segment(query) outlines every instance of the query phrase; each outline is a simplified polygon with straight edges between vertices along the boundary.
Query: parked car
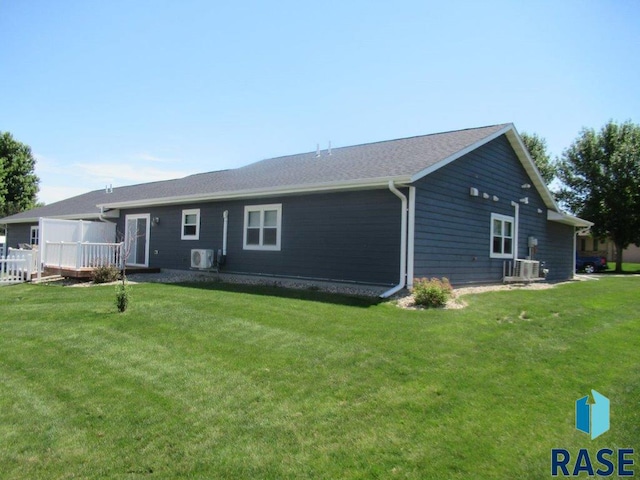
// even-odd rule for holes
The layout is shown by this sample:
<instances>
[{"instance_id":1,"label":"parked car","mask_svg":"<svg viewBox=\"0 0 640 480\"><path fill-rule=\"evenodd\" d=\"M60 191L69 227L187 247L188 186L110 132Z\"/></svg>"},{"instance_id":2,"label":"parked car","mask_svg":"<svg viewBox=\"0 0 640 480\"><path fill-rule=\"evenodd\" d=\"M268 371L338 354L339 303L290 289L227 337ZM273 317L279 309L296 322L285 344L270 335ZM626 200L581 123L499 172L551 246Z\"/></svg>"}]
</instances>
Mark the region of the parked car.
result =
<instances>
[{"instance_id":1,"label":"parked car","mask_svg":"<svg viewBox=\"0 0 640 480\"><path fill-rule=\"evenodd\" d=\"M607 258L600 256L582 256L576 255L576 272L583 271L588 274L605 270L608 268L607 263Z\"/></svg>"}]
</instances>

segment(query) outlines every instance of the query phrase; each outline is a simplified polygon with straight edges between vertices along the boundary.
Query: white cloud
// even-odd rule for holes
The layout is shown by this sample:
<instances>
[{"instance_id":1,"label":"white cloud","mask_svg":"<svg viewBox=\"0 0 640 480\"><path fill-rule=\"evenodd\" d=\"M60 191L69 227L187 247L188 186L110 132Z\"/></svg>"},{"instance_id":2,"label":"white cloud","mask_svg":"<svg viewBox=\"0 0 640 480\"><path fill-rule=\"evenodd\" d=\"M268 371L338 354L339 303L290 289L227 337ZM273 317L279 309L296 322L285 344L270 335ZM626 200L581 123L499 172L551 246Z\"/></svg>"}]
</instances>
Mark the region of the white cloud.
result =
<instances>
[{"instance_id":1,"label":"white cloud","mask_svg":"<svg viewBox=\"0 0 640 480\"><path fill-rule=\"evenodd\" d=\"M40 190L38 194L38 201L49 204L78 195L88 192L87 188L80 187L58 186L40 183Z\"/></svg>"},{"instance_id":2,"label":"white cloud","mask_svg":"<svg viewBox=\"0 0 640 480\"><path fill-rule=\"evenodd\" d=\"M169 170L146 166L133 163L80 163L73 166L76 170L74 174L96 181L108 182L116 186L124 185L134 183L142 183L165 180L183 177L190 173L179 170Z\"/></svg>"},{"instance_id":3,"label":"white cloud","mask_svg":"<svg viewBox=\"0 0 640 480\"><path fill-rule=\"evenodd\" d=\"M40 154L34 153L34 157L36 160L36 167L35 165L36 174L47 173L60 174L65 173L65 166L60 162L54 159Z\"/></svg>"},{"instance_id":4,"label":"white cloud","mask_svg":"<svg viewBox=\"0 0 640 480\"><path fill-rule=\"evenodd\" d=\"M177 161L174 159L169 159L160 157L144 152L138 153L132 156L132 160L137 160L150 162L161 163L174 163Z\"/></svg>"},{"instance_id":5,"label":"white cloud","mask_svg":"<svg viewBox=\"0 0 640 480\"><path fill-rule=\"evenodd\" d=\"M36 158L36 173L40 178L38 200L48 204L94 190L105 188L106 184L114 187L180 178L196 172L170 168L181 163L174 159L162 158L146 152L122 156L130 161L109 162L109 161L68 163L39 154L33 154ZM166 163L168 168L162 168Z\"/></svg>"}]
</instances>

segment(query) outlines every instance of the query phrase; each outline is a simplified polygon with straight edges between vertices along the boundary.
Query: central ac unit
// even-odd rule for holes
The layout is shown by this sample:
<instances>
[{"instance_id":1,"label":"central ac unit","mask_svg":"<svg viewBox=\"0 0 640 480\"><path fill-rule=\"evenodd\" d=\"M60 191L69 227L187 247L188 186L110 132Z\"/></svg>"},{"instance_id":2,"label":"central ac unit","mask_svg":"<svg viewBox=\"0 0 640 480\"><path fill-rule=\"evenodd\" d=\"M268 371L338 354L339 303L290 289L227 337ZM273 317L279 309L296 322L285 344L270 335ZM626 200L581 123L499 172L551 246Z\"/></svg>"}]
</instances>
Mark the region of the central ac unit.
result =
<instances>
[{"instance_id":1,"label":"central ac unit","mask_svg":"<svg viewBox=\"0 0 640 480\"><path fill-rule=\"evenodd\" d=\"M191 268L205 269L212 268L214 263L214 255L213 250L209 249L191 249Z\"/></svg>"},{"instance_id":2,"label":"central ac unit","mask_svg":"<svg viewBox=\"0 0 640 480\"><path fill-rule=\"evenodd\" d=\"M522 280L531 280L539 278L539 267L540 263L537 261L524 260L518 259L515 265L514 277L518 278Z\"/></svg>"}]
</instances>

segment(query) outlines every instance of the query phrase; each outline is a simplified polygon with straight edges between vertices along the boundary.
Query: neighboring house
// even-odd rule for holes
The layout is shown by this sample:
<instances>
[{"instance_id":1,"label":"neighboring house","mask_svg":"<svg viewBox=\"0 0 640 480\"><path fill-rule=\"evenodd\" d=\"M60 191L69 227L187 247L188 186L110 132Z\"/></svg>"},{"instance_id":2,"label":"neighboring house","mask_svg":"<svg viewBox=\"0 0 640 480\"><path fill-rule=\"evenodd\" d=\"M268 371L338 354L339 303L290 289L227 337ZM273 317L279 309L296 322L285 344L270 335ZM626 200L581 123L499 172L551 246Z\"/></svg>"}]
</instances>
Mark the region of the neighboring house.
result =
<instances>
[{"instance_id":1,"label":"neighboring house","mask_svg":"<svg viewBox=\"0 0 640 480\"><path fill-rule=\"evenodd\" d=\"M574 271L576 227L587 227L590 223L562 212L552 197L512 123L332 149L269 159L240 168L193 175L183 178L91 192L0 220L8 226L8 245L34 242L39 217L113 221L129 245L127 263L131 265L189 270L192 249L224 249L226 256L224 271L387 285L400 288L417 277L448 277L454 285L499 282L503 279L505 261L530 257L544 261L551 280L571 279Z\"/></svg>"},{"instance_id":2,"label":"neighboring house","mask_svg":"<svg viewBox=\"0 0 640 480\"><path fill-rule=\"evenodd\" d=\"M609 262L612 266L615 262L616 256L616 248L614 243L609 239L599 239L592 236L589 229L585 229L578 232L578 242L577 246L578 254L582 256L605 256ZM640 263L640 247L636 245L632 244L623 250L623 261L630 263Z\"/></svg>"}]
</instances>

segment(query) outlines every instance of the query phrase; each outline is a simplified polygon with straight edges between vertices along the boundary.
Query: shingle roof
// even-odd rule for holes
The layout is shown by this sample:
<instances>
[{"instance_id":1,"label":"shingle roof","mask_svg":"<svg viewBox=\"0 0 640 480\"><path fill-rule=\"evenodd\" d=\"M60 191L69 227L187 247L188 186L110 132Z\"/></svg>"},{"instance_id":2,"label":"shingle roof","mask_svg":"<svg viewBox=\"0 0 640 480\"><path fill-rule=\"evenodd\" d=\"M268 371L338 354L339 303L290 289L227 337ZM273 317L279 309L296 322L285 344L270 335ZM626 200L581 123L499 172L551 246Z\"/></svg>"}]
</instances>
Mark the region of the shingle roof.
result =
<instances>
[{"instance_id":1,"label":"shingle roof","mask_svg":"<svg viewBox=\"0 0 640 480\"><path fill-rule=\"evenodd\" d=\"M469 148L507 128L511 124L503 124L358 145L332 149L330 156L325 149L318 155L312 152L263 160L240 168L197 174L178 179L114 188L111 194L101 190L94 191L2 219L0 223L16 223L44 217L62 217L85 218L96 217L100 212L99 205L114 206L127 203L148 204L170 203L171 199L194 197L216 199L232 193L239 195L251 192L267 192L279 189L302 189L316 185L347 186L351 184L390 179L408 179Z\"/></svg>"}]
</instances>

